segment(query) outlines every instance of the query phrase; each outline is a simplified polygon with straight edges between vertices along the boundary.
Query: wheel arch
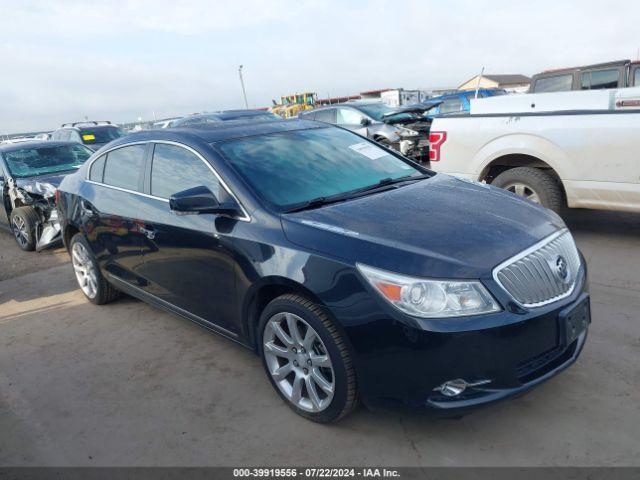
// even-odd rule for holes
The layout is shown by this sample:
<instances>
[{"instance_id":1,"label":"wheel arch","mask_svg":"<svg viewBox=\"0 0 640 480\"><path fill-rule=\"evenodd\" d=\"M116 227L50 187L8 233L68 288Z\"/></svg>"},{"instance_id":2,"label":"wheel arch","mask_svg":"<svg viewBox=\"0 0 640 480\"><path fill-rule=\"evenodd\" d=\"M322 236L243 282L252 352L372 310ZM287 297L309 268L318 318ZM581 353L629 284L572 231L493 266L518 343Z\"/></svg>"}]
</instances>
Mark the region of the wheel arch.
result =
<instances>
[{"instance_id":1,"label":"wheel arch","mask_svg":"<svg viewBox=\"0 0 640 480\"><path fill-rule=\"evenodd\" d=\"M257 283L252 286L245 296L242 309L242 317L250 346L257 351L257 329L261 313L268 304L274 299L286 294L296 294L307 298L316 304L326 309L325 305L321 301L313 292L303 285L288 278L277 276L269 276L262 279Z\"/></svg>"}]
</instances>

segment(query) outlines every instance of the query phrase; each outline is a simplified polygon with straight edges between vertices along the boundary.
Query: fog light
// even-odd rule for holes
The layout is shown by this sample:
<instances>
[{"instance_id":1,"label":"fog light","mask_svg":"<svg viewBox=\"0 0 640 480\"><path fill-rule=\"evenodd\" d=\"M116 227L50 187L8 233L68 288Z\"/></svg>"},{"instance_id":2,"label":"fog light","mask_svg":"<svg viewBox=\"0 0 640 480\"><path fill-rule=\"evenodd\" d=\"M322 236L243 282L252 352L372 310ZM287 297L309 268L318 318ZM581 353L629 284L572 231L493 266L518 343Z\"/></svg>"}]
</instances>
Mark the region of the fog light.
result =
<instances>
[{"instance_id":1,"label":"fog light","mask_svg":"<svg viewBox=\"0 0 640 480\"><path fill-rule=\"evenodd\" d=\"M457 396L464 392L468 387L473 387L487 384L491 382L491 380L482 380L474 382L468 382L463 379L455 379L447 381L438 387L434 388L434 391L438 391L444 395L448 397L452 397Z\"/></svg>"}]
</instances>

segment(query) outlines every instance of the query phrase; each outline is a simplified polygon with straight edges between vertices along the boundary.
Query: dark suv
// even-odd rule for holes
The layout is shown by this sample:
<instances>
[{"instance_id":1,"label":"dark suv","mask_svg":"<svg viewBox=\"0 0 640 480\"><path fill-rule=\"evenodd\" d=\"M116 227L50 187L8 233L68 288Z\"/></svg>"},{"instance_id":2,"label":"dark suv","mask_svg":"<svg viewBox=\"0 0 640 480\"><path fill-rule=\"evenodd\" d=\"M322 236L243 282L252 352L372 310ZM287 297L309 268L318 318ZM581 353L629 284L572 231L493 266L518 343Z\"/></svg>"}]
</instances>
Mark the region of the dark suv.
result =
<instances>
[{"instance_id":1,"label":"dark suv","mask_svg":"<svg viewBox=\"0 0 640 480\"><path fill-rule=\"evenodd\" d=\"M58 205L65 239L80 288L91 302L99 305L114 300L121 291L182 316L251 349L261 356L266 374L278 394L300 415L319 422L334 421L351 411L361 399L365 404L430 409L450 414L526 391L574 363L585 342L590 317L585 263L563 221L552 212L501 189L464 181L426 170L389 149L344 129L307 120L223 124L136 133L117 140L60 184Z\"/></svg>"},{"instance_id":2,"label":"dark suv","mask_svg":"<svg viewBox=\"0 0 640 480\"><path fill-rule=\"evenodd\" d=\"M65 123L51 134L51 140L58 141L68 141L81 143L95 151L113 140L117 139L125 134L124 130L120 127L108 121L88 121L84 122Z\"/></svg>"}]
</instances>

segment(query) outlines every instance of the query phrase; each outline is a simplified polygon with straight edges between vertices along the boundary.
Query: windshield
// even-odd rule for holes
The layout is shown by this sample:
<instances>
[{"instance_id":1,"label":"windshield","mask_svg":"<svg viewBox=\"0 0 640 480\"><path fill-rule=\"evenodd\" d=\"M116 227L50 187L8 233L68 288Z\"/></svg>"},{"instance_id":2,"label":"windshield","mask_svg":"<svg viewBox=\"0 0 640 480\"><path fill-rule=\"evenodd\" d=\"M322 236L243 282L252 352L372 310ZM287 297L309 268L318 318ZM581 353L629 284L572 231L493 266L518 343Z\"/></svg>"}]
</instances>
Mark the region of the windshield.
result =
<instances>
[{"instance_id":1,"label":"windshield","mask_svg":"<svg viewBox=\"0 0 640 480\"><path fill-rule=\"evenodd\" d=\"M93 152L87 148L81 145L60 145L62 146L31 148L26 148L3 153L3 155L8 169L11 175L16 178L21 178L30 177L67 171L79 168L89 157Z\"/></svg>"},{"instance_id":2,"label":"windshield","mask_svg":"<svg viewBox=\"0 0 640 480\"><path fill-rule=\"evenodd\" d=\"M406 162L382 149L374 143L343 129L331 127L325 128L276 133L221 142L218 146L225 158L262 199L278 210L282 211L317 198L337 195L377 184L381 180L398 178L423 173Z\"/></svg>"},{"instance_id":3,"label":"windshield","mask_svg":"<svg viewBox=\"0 0 640 480\"><path fill-rule=\"evenodd\" d=\"M373 104L358 105L357 108L369 116L378 121L383 121L389 118L393 118L393 120L406 119L412 118L413 115L405 113L395 115L383 119L383 116L396 110L397 108L389 106L383 103L371 103Z\"/></svg>"},{"instance_id":4,"label":"windshield","mask_svg":"<svg viewBox=\"0 0 640 480\"><path fill-rule=\"evenodd\" d=\"M124 131L118 127L101 127L103 128L91 129L86 129L84 128L79 132L83 143L88 145L95 144L100 144L107 143L124 135Z\"/></svg>"}]
</instances>

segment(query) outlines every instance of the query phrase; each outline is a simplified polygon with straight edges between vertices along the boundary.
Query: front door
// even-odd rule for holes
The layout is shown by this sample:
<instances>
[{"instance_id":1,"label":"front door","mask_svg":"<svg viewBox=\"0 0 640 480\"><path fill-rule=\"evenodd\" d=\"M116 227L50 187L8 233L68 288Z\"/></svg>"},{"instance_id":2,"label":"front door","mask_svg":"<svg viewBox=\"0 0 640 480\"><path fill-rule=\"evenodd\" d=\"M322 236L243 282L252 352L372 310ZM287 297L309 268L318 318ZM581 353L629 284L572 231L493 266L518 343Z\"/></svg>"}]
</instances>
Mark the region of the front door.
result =
<instances>
[{"instance_id":1,"label":"front door","mask_svg":"<svg viewBox=\"0 0 640 480\"><path fill-rule=\"evenodd\" d=\"M220 200L225 192L207 163L191 149L173 144L155 143L151 162L147 169L148 182L145 188L151 197L145 199L145 223L142 227L145 234L143 249L144 264L142 274L146 281L145 290L157 298L191 314L206 322L236 333L240 327L232 322L234 308L236 301L235 274L232 233L236 221L212 214L181 214L170 210L168 199L172 194L197 186L207 186Z\"/></svg>"},{"instance_id":2,"label":"front door","mask_svg":"<svg viewBox=\"0 0 640 480\"><path fill-rule=\"evenodd\" d=\"M368 132L367 126L362 124L365 119L365 116L357 110L351 108L341 107L337 108L336 119L336 124L342 127L350 130L363 136L367 136Z\"/></svg>"}]
</instances>

